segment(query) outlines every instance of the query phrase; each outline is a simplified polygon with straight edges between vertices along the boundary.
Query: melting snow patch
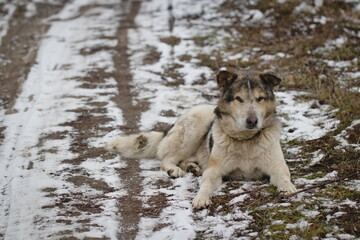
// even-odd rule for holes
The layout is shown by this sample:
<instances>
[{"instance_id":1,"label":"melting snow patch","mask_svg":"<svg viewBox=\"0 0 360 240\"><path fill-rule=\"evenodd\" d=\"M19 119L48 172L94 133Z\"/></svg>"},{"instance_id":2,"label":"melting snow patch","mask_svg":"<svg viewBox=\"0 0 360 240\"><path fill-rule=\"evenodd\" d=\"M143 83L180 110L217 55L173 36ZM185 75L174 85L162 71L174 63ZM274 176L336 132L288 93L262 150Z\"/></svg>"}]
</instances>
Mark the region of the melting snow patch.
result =
<instances>
[{"instance_id":1,"label":"melting snow patch","mask_svg":"<svg viewBox=\"0 0 360 240\"><path fill-rule=\"evenodd\" d=\"M330 180L334 180L337 179L338 175L338 173L336 170L325 175L324 177L320 178L313 179L309 180L310 179L299 178L294 181L296 185L301 185L305 184L308 185L312 185L317 183L326 181Z\"/></svg>"},{"instance_id":2,"label":"melting snow patch","mask_svg":"<svg viewBox=\"0 0 360 240\"><path fill-rule=\"evenodd\" d=\"M277 92L276 94L278 101L277 109L281 120L285 126L283 128L285 133L281 135L283 140L302 139L308 140L315 139L322 137L329 131L334 130L340 121L333 118L333 112L330 111L330 105L321 105L317 104L313 108L314 102L299 102L295 98L303 96L307 93L292 91L287 92Z\"/></svg>"},{"instance_id":3,"label":"melting snow patch","mask_svg":"<svg viewBox=\"0 0 360 240\"><path fill-rule=\"evenodd\" d=\"M313 218L320 214L320 212L315 210L306 210L302 211L302 214L306 217Z\"/></svg>"},{"instance_id":4,"label":"melting snow patch","mask_svg":"<svg viewBox=\"0 0 360 240\"><path fill-rule=\"evenodd\" d=\"M240 202L244 202L244 200L249 196L246 194L242 194L244 195L241 195L232 199L229 203L229 205L233 205L238 203Z\"/></svg>"},{"instance_id":5,"label":"melting snow patch","mask_svg":"<svg viewBox=\"0 0 360 240\"><path fill-rule=\"evenodd\" d=\"M308 227L309 223L309 222L304 219L300 219L299 222L292 224L286 224L286 228L291 229L300 228L298 229L303 230Z\"/></svg>"},{"instance_id":6,"label":"melting snow patch","mask_svg":"<svg viewBox=\"0 0 360 240\"><path fill-rule=\"evenodd\" d=\"M345 146L349 146L353 147L358 150L360 150L360 148L359 144L351 144L347 141L346 137L348 133L348 131L353 129L356 125L360 124L360 120L354 120L351 124L350 126L349 126L345 129L339 134L335 136L335 139L340 143L337 147L336 145L336 149L340 149L344 147Z\"/></svg>"}]
</instances>

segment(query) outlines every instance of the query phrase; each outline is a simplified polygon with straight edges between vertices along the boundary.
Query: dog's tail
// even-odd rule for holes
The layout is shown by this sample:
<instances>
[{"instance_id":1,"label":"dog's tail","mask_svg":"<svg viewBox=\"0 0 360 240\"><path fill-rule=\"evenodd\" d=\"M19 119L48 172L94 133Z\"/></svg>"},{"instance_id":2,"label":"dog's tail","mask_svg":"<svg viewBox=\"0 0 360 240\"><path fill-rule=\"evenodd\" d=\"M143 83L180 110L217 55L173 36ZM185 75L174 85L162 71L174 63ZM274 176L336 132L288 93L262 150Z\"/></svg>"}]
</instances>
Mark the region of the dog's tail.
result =
<instances>
[{"instance_id":1,"label":"dog's tail","mask_svg":"<svg viewBox=\"0 0 360 240\"><path fill-rule=\"evenodd\" d=\"M126 136L122 136L114 138L113 140L106 144L105 148L110 151L116 151L120 153L122 157L131 158L155 158L157 153L157 149L159 144L164 137L165 133L161 132L150 131L150 132L139 133Z\"/></svg>"}]
</instances>

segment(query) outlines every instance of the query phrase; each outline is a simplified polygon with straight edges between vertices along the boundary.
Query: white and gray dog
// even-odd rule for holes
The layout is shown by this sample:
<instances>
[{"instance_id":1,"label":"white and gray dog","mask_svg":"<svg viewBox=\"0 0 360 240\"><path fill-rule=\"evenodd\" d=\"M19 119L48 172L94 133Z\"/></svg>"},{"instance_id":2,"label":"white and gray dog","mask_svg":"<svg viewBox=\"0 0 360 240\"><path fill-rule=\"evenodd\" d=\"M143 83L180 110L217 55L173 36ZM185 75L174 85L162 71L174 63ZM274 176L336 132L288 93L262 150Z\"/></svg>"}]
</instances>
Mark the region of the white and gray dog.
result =
<instances>
[{"instance_id":1,"label":"white and gray dog","mask_svg":"<svg viewBox=\"0 0 360 240\"><path fill-rule=\"evenodd\" d=\"M161 168L166 171L172 177L182 177L186 171L190 171L198 175L202 174L202 179L200 189L193 201L193 207L198 208L206 207L211 204L211 194L221 183L224 175L234 179L257 179L266 175L270 177L270 181L278 190L287 194L295 193L296 189L290 179L290 173L285 161L280 144L281 125L275 116L275 97L272 89L282 81L275 75L271 73L249 72L231 69L229 70L220 70L216 76L220 93L220 97L216 106L212 105L202 105L193 107L182 115L167 133L151 131L127 136L117 137L106 145L107 150L118 151L123 156L129 158L159 158L161 162Z\"/></svg>"}]
</instances>

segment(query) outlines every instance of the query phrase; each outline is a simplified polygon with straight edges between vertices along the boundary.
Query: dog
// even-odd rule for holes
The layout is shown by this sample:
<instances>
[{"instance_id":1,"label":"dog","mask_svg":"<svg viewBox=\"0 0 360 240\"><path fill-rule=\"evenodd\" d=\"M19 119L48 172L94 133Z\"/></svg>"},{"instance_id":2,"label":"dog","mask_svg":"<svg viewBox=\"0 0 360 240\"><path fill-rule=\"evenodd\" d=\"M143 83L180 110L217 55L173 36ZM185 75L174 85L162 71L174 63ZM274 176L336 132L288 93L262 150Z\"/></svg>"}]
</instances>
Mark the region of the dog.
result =
<instances>
[{"instance_id":1,"label":"dog","mask_svg":"<svg viewBox=\"0 0 360 240\"><path fill-rule=\"evenodd\" d=\"M266 176L270 176L270 183L276 186L278 191L288 195L297 191L291 181L289 168L286 164L280 144L281 125L275 114L276 105L273 88L281 83L281 79L271 72L252 72L239 70L235 69L222 69L217 72L216 77L220 95L217 105L198 105L183 113L168 132L157 132L153 131L130 135L117 137L106 145L106 149L119 152L124 158L161 158L161 169L165 170L169 176L175 178L183 176L187 172L191 172L198 176L202 174L200 188L192 204L194 208L204 208L211 204L211 196L213 192L222 182L222 178L226 176L232 179L258 179Z\"/></svg>"}]
</instances>

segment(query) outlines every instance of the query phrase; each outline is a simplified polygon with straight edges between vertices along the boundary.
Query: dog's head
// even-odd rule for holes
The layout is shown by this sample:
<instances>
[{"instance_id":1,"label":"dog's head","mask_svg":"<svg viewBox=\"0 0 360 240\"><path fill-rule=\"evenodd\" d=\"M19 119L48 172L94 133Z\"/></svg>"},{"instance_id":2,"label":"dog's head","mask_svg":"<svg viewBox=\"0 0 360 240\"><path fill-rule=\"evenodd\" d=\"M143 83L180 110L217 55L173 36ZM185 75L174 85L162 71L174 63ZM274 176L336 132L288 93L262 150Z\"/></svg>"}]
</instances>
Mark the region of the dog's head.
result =
<instances>
[{"instance_id":1,"label":"dog's head","mask_svg":"<svg viewBox=\"0 0 360 240\"><path fill-rule=\"evenodd\" d=\"M220 98L215 112L220 121L222 126L228 135L237 138L251 138L263 128L267 120L275 112L275 97L272 89L279 84L281 79L272 73L264 72L244 72L233 70L220 70L216 76L219 89L220 89Z\"/></svg>"}]
</instances>

